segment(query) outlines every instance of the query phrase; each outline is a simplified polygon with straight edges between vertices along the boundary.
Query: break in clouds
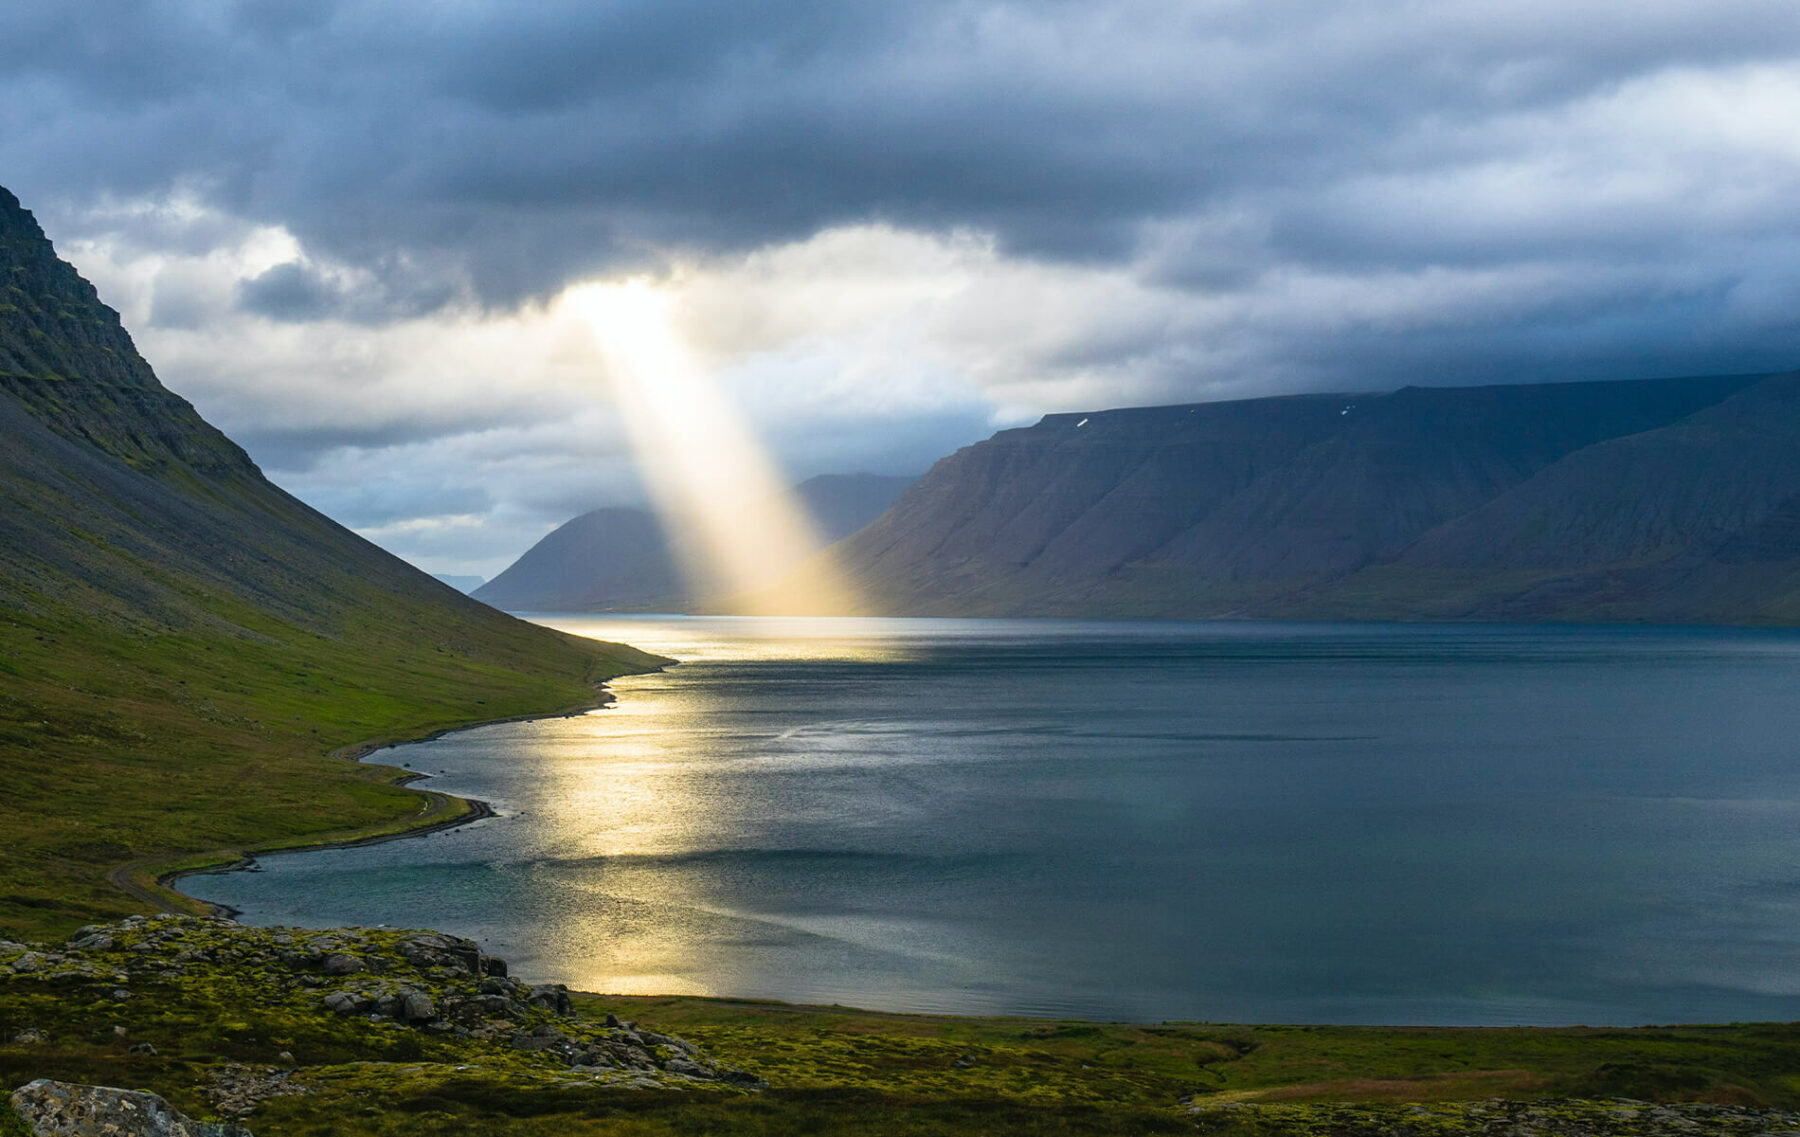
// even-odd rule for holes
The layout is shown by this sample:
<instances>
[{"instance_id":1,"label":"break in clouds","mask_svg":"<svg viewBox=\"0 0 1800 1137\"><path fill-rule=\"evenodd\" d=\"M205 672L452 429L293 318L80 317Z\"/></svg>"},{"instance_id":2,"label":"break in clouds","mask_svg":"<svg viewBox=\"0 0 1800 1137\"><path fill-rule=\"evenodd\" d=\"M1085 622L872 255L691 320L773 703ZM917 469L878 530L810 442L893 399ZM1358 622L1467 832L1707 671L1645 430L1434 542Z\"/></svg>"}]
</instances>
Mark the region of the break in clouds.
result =
<instances>
[{"instance_id":1,"label":"break in clouds","mask_svg":"<svg viewBox=\"0 0 1800 1137\"><path fill-rule=\"evenodd\" d=\"M643 276L665 291L684 338L798 477L828 471L916 472L954 447L1048 411L1316 390L1773 369L1800 362L1800 9L1787 0L1718 3L1599 0L1294 2L658 3L29 3L0 10L0 176L121 313L158 372L299 495L432 570L490 574L574 511L639 493L599 353L557 299L578 282Z\"/></svg>"}]
</instances>

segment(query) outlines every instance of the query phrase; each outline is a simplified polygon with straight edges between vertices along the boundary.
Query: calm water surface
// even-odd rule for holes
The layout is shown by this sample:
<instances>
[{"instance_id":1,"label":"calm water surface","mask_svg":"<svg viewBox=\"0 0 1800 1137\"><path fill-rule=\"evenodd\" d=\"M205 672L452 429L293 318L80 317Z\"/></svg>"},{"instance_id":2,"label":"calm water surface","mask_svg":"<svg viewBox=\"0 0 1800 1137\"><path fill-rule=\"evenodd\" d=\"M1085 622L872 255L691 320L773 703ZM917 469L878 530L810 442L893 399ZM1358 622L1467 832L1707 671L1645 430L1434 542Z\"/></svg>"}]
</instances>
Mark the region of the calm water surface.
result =
<instances>
[{"instance_id":1,"label":"calm water surface","mask_svg":"<svg viewBox=\"0 0 1800 1137\"><path fill-rule=\"evenodd\" d=\"M378 756L436 774L431 787L491 801L501 816L449 833L366 848L265 858L261 872L190 878L188 890L266 924L431 926L478 937L527 977L605 992L730 994L917 1011L1268 1022L1603 1023L1800 1019L1800 636L1790 632L1650 629L542 616L540 622L677 656L681 667L616 683L616 707L572 718L485 727Z\"/></svg>"}]
</instances>

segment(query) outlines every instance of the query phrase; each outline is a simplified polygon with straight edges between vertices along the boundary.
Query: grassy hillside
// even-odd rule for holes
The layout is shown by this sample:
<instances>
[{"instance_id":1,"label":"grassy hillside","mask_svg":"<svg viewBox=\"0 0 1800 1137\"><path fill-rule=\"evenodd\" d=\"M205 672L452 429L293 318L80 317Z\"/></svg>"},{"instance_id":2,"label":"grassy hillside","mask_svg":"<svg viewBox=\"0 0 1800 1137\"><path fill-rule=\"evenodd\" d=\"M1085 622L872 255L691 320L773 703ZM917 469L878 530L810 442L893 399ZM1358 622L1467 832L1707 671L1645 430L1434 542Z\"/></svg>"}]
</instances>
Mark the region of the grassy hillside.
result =
<instances>
[{"instance_id":1,"label":"grassy hillside","mask_svg":"<svg viewBox=\"0 0 1800 1137\"><path fill-rule=\"evenodd\" d=\"M55 252L27 211L0 189L0 533L0 806L8 838L0 847L0 934L33 937L146 907L142 866L135 896L107 878L114 871L217 850L302 842L326 833L404 825L428 807L447 817L458 805L394 787L394 773L329 755L368 740L405 738L497 717L551 713L593 702L595 681L658 662L630 649L575 639L502 616L393 558L269 484L244 453L158 382L113 313Z\"/></svg>"}]
</instances>

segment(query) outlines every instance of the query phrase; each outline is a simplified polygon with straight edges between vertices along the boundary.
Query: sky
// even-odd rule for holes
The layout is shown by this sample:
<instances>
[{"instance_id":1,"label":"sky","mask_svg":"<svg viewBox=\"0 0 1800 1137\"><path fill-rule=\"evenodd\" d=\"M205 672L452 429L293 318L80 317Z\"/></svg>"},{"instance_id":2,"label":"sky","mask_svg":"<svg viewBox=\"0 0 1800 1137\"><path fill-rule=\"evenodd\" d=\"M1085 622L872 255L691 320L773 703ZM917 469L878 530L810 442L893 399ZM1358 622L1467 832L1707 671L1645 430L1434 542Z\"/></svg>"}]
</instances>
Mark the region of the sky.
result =
<instances>
[{"instance_id":1,"label":"sky","mask_svg":"<svg viewBox=\"0 0 1800 1137\"><path fill-rule=\"evenodd\" d=\"M1800 366L1800 5L1790 0L1032 0L1028 3L805 0L357 0L13 0L0 8L0 177L117 310L163 381L249 450L273 481L427 570L492 576L553 526L586 509L643 497L607 351L570 297L597 286L649 290L685 354L794 479L830 472L918 473L955 448L1048 413L1325 390L1757 371Z\"/></svg>"}]
</instances>

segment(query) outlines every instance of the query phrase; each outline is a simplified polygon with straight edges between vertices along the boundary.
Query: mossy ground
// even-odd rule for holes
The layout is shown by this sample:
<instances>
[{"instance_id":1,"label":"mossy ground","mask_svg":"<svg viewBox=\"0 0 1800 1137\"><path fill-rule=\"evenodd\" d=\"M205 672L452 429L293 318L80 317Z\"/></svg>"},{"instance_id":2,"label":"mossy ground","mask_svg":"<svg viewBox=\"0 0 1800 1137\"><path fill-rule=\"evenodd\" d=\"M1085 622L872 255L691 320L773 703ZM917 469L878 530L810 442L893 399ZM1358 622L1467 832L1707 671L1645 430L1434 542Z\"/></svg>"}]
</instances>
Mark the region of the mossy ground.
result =
<instances>
[{"instance_id":1,"label":"mossy ground","mask_svg":"<svg viewBox=\"0 0 1800 1137\"><path fill-rule=\"evenodd\" d=\"M889 1015L844 1010L689 998L589 997L586 1006L650 1019L703 1045L724 1062L752 1070L779 1086L824 1089L851 1085L901 1096L980 1095L1028 1102L1156 1105L1174 1102L1411 1102L1501 1098L1634 1098L1800 1108L1800 1023L1622 1028L1421 1028L1314 1026L1132 1025L1065 1021Z\"/></svg>"},{"instance_id":2,"label":"mossy ground","mask_svg":"<svg viewBox=\"0 0 1800 1137\"><path fill-rule=\"evenodd\" d=\"M1754 1111L1800 1109L1800 1026L1765 1024L1622 1029L1263 1027L901 1015L734 1000L577 996L575 1033L600 1031L608 1013L696 1042L715 1061L762 1076L771 1087L757 1092L714 1082L655 1089L610 1086L544 1053L522 1052L497 1037L461 1037L324 1009L319 982L304 987L266 957L226 947L165 975L167 951L235 942L201 926L147 962L130 936L91 958L84 975L39 973L0 979L0 1085L9 1089L39 1076L154 1090L194 1117L215 1113L221 1077L287 1070L306 1093L268 1097L244 1121L258 1134L642 1134L1260 1134L1649 1133L1689 1126L1694 1133L1756 1133L1800 1118ZM364 955L392 952L403 932L359 933ZM429 986L430 975L399 961L375 969L389 978ZM1652 1105L1620 1105L1618 1098L1717 1105L1663 1115ZM44 1036L31 1044L8 1041L28 1029ZM128 997L117 995L118 977L130 972Z\"/></svg>"}]
</instances>

